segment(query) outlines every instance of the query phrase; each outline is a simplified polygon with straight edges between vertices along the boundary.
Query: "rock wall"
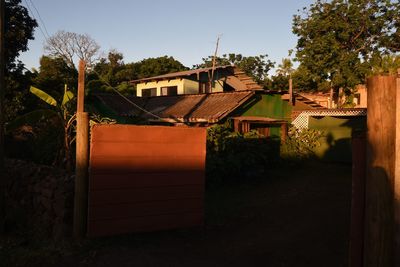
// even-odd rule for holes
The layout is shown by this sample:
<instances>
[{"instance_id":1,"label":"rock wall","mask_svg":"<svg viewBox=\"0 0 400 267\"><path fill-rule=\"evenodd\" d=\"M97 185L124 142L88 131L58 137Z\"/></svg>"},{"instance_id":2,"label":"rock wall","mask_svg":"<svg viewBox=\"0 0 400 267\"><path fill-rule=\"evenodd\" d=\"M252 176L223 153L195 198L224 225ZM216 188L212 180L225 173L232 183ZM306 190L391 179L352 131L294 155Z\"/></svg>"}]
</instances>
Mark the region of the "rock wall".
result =
<instances>
[{"instance_id":1,"label":"rock wall","mask_svg":"<svg viewBox=\"0 0 400 267\"><path fill-rule=\"evenodd\" d=\"M74 176L68 174L63 170L48 166L38 165L28 162L9 159L5 161L7 181L6 208L6 227L11 231L24 231L49 238L58 239L71 235L72 227L73 200L74 184Z\"/></svg>"}]
</instances>

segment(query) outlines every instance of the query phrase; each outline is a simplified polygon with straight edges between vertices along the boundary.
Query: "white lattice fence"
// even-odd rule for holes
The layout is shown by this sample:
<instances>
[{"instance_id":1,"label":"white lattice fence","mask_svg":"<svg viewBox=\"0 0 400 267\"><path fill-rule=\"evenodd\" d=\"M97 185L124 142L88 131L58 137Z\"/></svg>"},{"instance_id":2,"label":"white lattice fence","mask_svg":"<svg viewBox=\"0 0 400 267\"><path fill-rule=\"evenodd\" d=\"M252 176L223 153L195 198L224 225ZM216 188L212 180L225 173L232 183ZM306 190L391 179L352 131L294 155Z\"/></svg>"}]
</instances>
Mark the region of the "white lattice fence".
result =
<instances>
[{"instance_id":1,"label":"white lattice fence","mask_svg":"<svg viewBox=\"0 0 400 267\"><path fill-rule=\"evenodd\" d=\"M292 123L296 128L301 129L308 129L309 125L309 117L318 117L325 116L340 117L361 116L366 116L367 114L367 109L326 109L322 110L307 110L300 112L300 113L292 122Z\"/></svg>"}]
</instances>

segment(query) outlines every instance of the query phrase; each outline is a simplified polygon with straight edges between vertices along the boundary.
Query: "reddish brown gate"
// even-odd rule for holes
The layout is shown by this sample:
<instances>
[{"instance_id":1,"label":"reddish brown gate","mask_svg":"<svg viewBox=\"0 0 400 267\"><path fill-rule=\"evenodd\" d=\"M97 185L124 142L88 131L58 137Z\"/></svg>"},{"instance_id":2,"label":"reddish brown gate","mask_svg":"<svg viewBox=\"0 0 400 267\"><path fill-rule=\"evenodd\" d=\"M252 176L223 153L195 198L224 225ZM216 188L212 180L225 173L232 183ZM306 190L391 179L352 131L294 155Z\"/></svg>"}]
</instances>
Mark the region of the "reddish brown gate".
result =
<instances>
[{"instance_id":1,"label":"reddish brown gate","mask_svg":"<svg viewBox=\"0 0 400 267\"><path fill-rule=\"evenodd\" d=\"M99 125L92 128L90 163L89 188L88 236L100 236L134 232L158 230L201 225L203 221L204 201L204 186L206 143L206 129L198 128L164 127L160 126L104 125Z\"/></svg>"}]
</instances>

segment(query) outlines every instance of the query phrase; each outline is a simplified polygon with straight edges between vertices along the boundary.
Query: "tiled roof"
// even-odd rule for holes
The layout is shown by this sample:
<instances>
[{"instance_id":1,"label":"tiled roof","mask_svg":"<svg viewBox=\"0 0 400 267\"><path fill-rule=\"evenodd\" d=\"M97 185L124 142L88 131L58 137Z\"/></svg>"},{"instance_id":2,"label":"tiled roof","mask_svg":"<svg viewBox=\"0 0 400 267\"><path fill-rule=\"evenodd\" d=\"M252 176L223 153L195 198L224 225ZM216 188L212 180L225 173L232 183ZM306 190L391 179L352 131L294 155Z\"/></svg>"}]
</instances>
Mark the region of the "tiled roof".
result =
<instances>
[{"instance_id":1,"label":"tiled roof","mask_svg":"<svg viewBox=\"0 0 400 267\"><path fill-rule=\"evenodd\" d=\"M253 91L238 91L234 92L188 95L150 97L146 98L140 97L128 97L129 100L135 104L133 105L118 95L104 94L98 94L95 97L118 114L122 116L135 116L150 120L157 120L157 116L161 118L165 121L176 122L201 122L214 123L224 118L250 98L255 94ZM136 105L156 116L154 116L141 110L135 106Z\"/></svg>"}]
</instances>

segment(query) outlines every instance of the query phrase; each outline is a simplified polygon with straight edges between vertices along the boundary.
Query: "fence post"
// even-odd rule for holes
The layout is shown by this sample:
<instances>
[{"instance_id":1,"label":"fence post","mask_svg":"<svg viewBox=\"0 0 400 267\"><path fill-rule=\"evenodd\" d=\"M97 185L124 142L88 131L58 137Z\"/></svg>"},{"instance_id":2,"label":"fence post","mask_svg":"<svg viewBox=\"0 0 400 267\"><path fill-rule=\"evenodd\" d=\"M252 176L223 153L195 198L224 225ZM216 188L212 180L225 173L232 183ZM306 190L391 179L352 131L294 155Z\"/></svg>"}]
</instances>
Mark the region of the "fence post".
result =
<instances>
[{"instance_id":1,"label":"fence post","mask_svg":"<svg viewBox=\"0 0 400 267\"><path fill-rule=\"evenodd\" d=\"M363 131L354 131L352 137L352 191L351 214L350 237L350 256L349 267L361 267L363 262L364 225L365 192L366 160L366 133Z\"/></svg>"},{"instance_id":2,"label":"fence post","mask_svg":"<svg viewBox=\"0 0 400 267\"><path fill-rule=\"evenodd\" d=\"M5 67L4 44L4 14L5 2L4 0L0 0L0 236L2 236L4 229L6 210L6 202L5 198L6 192L7 181L5 173L4 158L5 158L4 143L4 132L5 134L4 125L4 107L5 83Z\"/></svg>"},{"instance_id":3,"label":"fence post","mask_svg":"<svg viewBox=\"0 0 400 267\"><path fill-rule=\"evenodd\" d=\"M380 76L372 77L367 79L368 96L367 125L368 130L367 135L367 154L365 218L364 253L364 266L399 266L400 262L395 263L395 255L399 253L399 248L395 241L398 240L398 224L395 220L396 209L399 203L395 203L399 192L394 191L400 180L398 166L400 163L399 157L396 157L399 151L399 137L400 133L398 120L400 111L399 100L400 94L397 87L398 83L396 75L390 76Z\"/></svg>"},{"instance_id":4,"label":"fence post","mask_svg":"<svg viewBox=\"0 0 400 267\"><path fill-rule=\"evenodd\" d=\"M394 125L396 133L395 146L395 160L394 164L395 168L394 187L394 206L395 228L395 249L394 247L395 255L395 266L398 267L400 266L400 68L397 72L396 87L396 120Z\"/></svg>"},{"instance_id":5,"label":"fence post","mask_svg":"<svg viewBox=\"0 0 400 267\"><path fill-rule=\"evenodd\" d=\"M89 120L88 113L84 112L84 85L85 63L82 59L79 63L78 89L77 110L77 121L76 144L76 172L75 185L74 208L74 219L73 223L74 237L79 240L85 236L86 232L88 201L88 164Z\"/></svg>"}]
</instances>

